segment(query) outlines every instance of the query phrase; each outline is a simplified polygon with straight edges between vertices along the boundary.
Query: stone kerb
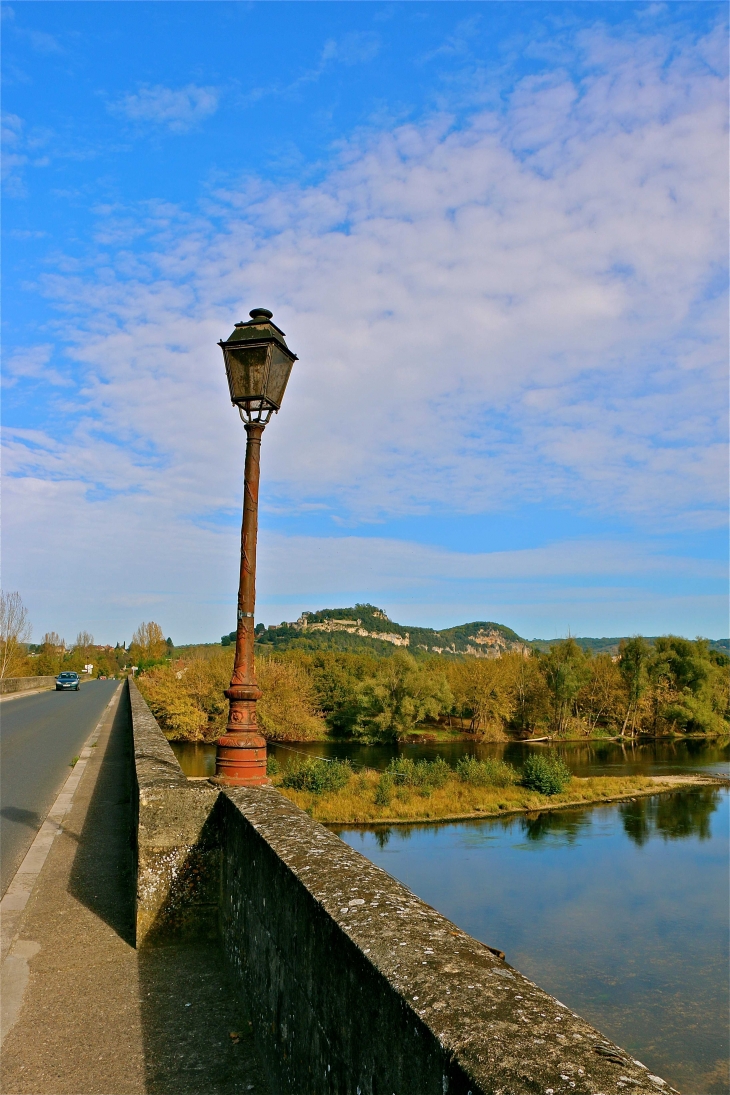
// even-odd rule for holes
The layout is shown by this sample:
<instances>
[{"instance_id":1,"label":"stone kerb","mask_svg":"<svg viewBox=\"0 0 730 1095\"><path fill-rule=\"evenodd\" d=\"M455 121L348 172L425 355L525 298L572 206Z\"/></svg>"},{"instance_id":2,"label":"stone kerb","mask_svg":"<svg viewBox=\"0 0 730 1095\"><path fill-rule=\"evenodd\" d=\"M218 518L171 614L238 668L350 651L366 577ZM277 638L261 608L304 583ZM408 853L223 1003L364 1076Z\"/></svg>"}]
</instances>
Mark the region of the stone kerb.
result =
<instances>
[{"instance_id":1,"label":"stone kerb","mask_svg":"<svg viewBox=\"0 0 730 1095\"><path fill-rule=\"evenodd\" d=\"M275 1091L337 1094L484 1095L616 1095L630 1091L646 1095L671 1088L572 1012L340 840L270 787L227 791L218 800L222 847L221 926L227 955L252 1005L257 1036L265 1049Z\"/></svg>"},{"instance_id":2,"label":"stone kerb","mask_svg":"<svg viewBox=\"0 0 730 1095\"><path fill-rule=\"evenodd\" d=\"M137 862L136 934L137 946L162 939L218 934L220 856L217 830L211 812L220 792L212 784L187 781L173 752L133 680L129 679L128 685L134 748L135 808L135 839Z\"/></svg>"}]
</instances>

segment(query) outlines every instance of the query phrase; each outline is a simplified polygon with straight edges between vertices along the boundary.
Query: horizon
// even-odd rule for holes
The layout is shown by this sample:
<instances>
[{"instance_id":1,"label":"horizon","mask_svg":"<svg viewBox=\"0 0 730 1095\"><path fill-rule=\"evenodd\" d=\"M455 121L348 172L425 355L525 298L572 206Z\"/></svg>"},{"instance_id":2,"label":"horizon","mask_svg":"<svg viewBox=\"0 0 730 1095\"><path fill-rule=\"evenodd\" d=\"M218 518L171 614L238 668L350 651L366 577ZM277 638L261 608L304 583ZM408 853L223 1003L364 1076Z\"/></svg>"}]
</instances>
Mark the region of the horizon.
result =
<instances>
[{"instance_id":1,"label":"horizon","mask_svg":"<svg viewBox=\"0 0 730 1095\"><path fill-rule=\"evenodd\" d=\"M442 630L454 620L501 620L521 636L703 635L716 641L730 635L727 592L727 8L719 3L387 3L220 3L54 4L3 4L4 156L3 586L22 595L35 635L89 631L112 644L150 617L186 646L199 634L228 634L235 622L245 434L228 396L219 342L254 307L270 307L298 358L282 407L262 438L257 617L295 619L313 602L377 602L391 617ZM226 59L236 38L246 45L246 66L234 72Z\"/></svg>"}]
</instances>

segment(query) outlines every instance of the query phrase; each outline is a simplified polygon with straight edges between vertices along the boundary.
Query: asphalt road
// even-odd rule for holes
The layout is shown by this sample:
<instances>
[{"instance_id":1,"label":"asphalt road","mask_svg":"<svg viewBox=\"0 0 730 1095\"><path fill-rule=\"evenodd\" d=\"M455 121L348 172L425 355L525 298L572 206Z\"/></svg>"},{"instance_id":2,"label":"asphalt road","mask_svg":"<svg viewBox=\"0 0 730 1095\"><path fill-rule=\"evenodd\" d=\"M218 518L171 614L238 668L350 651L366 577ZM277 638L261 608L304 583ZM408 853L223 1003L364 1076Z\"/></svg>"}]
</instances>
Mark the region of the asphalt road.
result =
<instances>
[{"instance_id":1,"label":"asphalt road","mask_svg":"<svg viewBox=\"0 0 730 1095\"><path fill-rule=\"evenodd\" d=\"M0 891L3 895L71 770L70 764L96 725L120 682L111 680L85 682L78 692L47 692L0 702Z\"/></svg>"}]
</instances>

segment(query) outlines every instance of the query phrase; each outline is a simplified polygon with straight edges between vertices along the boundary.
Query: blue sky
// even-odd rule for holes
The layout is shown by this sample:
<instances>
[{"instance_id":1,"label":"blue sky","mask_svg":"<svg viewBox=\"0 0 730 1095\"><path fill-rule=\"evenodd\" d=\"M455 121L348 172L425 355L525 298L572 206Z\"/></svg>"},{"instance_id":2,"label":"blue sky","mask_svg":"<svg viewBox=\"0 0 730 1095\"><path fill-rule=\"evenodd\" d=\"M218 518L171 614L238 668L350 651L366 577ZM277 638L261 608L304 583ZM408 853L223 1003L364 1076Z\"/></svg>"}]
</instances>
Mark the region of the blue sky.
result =
<instances>
[{"instance_id":1,"label":"blue sky","mask_svg":"<svg viewBox=\"0 0 730 1095\"><path fill-rule=\"evenodd\" d=\"M264 434L258 618L270 624L321 607L371 600L402 622L442 627L472 619L497 619L526 636L673 632L726 637L727 7L713 3L61 3L3 4L4 587L22 592L36 632L91 630L100 642L128 638L141 619L156 619L176 641L210 641L233 628L244 434L227 398L218 342L252 306L270 306L299 358L282 411Z\"/></svg>"}]
</instances>

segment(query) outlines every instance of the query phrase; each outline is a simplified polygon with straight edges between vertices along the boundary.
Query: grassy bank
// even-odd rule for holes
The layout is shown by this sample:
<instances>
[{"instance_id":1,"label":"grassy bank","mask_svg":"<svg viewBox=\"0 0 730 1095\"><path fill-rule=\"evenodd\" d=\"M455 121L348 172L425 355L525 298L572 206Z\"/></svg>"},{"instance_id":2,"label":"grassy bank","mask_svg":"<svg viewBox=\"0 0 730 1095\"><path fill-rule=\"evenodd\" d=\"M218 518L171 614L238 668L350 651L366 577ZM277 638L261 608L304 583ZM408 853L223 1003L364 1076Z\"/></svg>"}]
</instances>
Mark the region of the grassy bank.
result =
<instances>
[{"instance_id":1,"label":"grassy bank","mask_svg":"<svg viewBox=\"0 0 730 1095\"><path fill-rule=\"evenodd\" d=\"M689 785L717 784L721 781L706 777L678 776L644 776L573 778L559 794L545 795L520 785L496 786L475 786L450 775L441 786L429 790L405 785L396 787L388 801L383 801L381 775L373 771L353 776L341 789L316 793L284 786L282 775L275 776L273 782L283 794L320 822L333 824L406 823L463 819L542 811L570 806L597 804L685 788Z\"/></svg>"}]
</instances>

